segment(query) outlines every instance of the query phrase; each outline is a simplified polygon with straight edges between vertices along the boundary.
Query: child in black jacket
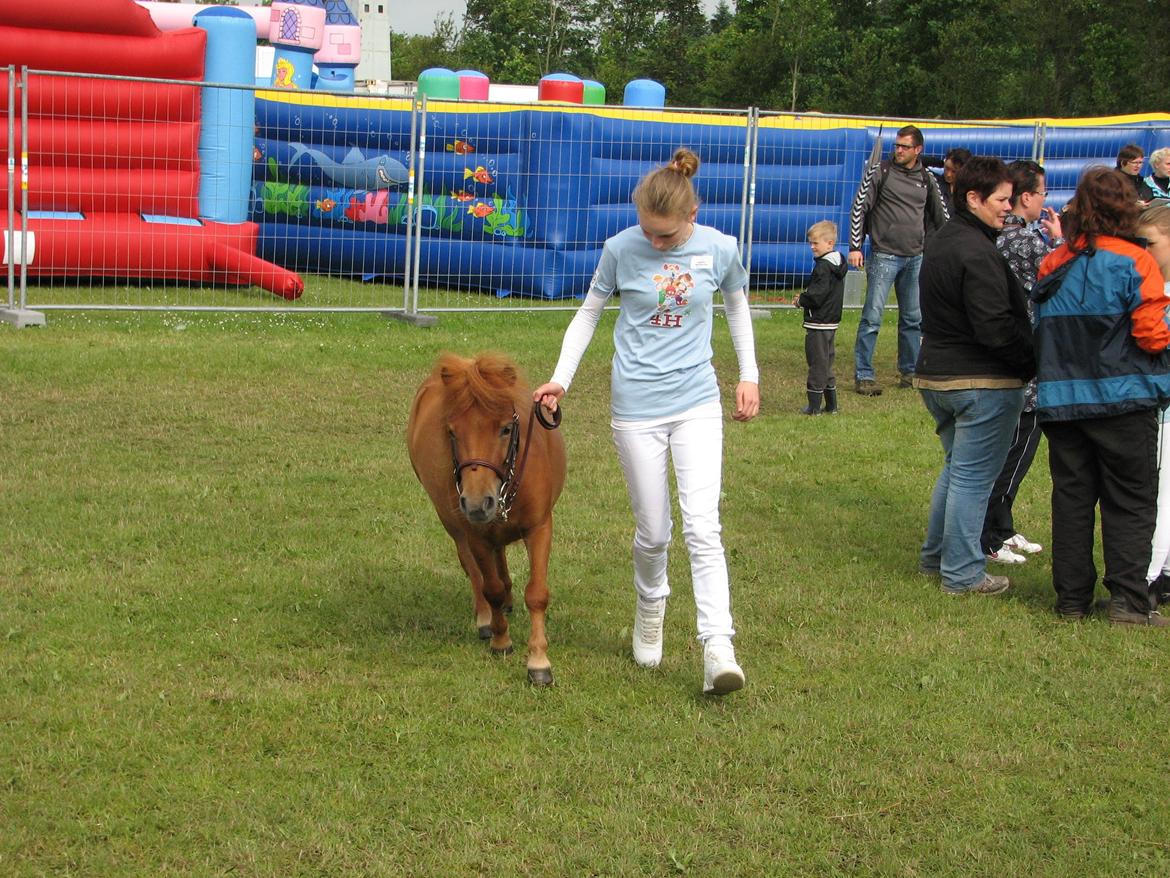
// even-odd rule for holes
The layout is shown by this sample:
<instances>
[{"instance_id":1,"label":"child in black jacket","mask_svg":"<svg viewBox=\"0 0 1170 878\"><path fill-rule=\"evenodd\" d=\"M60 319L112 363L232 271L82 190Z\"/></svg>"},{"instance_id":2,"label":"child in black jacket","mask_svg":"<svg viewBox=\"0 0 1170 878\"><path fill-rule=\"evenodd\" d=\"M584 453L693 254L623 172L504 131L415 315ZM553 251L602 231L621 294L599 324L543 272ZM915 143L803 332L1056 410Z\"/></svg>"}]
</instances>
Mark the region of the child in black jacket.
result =
<instances>
[{"instance_id":1,"label":"child in black jacket","mask_svg":"<svg viewBox=\"0 0 1170 878\"><path fill-rule=\"evenodd\" d=\"M807 230L807 239L815 261L813 271L806 290L794 298L793 304L804 309L803 326L806 330L805 351L809 369L806 386L808 404L800 412L808 416L822 413L833 414L838 412L834 366L835 354L835 336L842 313L844 293L844 281L848 268L841 255L836 249L837 225L828 220L815 223Z\"/></svg>"}]
</instances>

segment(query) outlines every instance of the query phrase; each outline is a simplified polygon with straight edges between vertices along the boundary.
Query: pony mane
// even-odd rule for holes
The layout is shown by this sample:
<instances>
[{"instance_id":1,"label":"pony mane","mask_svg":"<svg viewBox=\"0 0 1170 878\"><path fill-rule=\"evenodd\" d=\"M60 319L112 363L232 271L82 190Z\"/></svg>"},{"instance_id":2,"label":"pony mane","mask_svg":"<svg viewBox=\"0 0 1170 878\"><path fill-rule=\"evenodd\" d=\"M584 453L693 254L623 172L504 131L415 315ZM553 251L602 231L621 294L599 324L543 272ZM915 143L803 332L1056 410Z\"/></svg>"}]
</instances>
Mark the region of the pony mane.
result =
<instances>
[{"instance_id":1,"label":"pony mane","mask_svg":"<svg viewBox=\"0 0 1170 878\"><path fill-rule=\"evenodd\" d=\"M448 417L454 417L473 408L479 409L497 417L506 417L523 407L524 384L518 367L507 357L501 354L484 352L472 359L445 352L439 359L434 371L444 389L444 409Z\"/></svg>"}]
</instances>

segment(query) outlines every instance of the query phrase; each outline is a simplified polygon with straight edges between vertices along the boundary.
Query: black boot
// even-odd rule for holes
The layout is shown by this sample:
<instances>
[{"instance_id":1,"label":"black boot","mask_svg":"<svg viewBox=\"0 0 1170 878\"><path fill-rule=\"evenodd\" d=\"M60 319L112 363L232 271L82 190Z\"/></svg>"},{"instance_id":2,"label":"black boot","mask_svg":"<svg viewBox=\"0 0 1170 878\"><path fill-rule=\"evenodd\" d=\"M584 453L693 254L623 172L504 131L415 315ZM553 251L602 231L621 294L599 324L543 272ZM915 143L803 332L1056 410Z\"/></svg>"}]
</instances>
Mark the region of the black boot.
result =
<instances>
[{"instance_id":1,"label":"black boot","mask_svg":"<svg viewBox=\"0 0 1170 878\"><path fill-rule=\"evenodd\" d=\"M821 411L822 400L824 396L824 392L807 390L806 393L808 401L807 406L801 409L800 413L806 415L819 415Z\"/></svg>"},{"instance_id":2,"label":"black boot","mask_svg":"<svg viewBox=\"0 0 1170 878\"><path fill-rule=\"evenodd\" d=\"M1170 578L1165 574L1161 574L1150 586L1152 603L1155 608L1170 605Z\"/></svg>"},{"instance_id":3,"label":"black boot","mask_svg":"<svg viewBox=\"0 0 1170 878\"><path fill-rule=\"evenodd\" d=\"M837 392L835 387L827 387L824 391L824 400L825 404L824 411L825 414L839 414L837 402Z\"/></svg>"}]
</instances>

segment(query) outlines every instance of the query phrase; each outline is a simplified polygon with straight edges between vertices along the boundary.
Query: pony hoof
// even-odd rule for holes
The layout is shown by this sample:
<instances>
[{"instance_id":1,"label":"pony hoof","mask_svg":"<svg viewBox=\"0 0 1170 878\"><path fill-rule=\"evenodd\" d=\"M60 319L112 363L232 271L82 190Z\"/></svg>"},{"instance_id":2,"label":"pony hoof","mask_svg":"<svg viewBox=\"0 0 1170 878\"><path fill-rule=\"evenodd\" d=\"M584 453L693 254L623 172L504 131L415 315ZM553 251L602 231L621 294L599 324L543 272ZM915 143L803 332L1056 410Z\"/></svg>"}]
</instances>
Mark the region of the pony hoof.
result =
<instances>
[{"instance_id":1,"label":"pony hoof","mask_svg":"<svg viewBox=\"0 0 1170 878\"><path fill-rule=\"evenodd\" d=\"M490 625L483 625L478 627L478 636L480 640L488 640L492 637L492 633Z\"/></svg>"},{"instance_id":2,"label":"pony hoof","mask_svg":"<svg viewBox=\"0 0 1170 878\"><path fill-rule=\"evenodd\" d=\"M539 687L547 687L553 685L553 676L551 668L530 668L527 672L528 678L531 685Z\"/></svg>"},{"instance_id":3,"label":"pony hoof","mask_svg":"<svg viewBox=\"0 0 1170 878\"><path fill-rule=\"evenodd\" d=\"M495 656L501 657L511 655L514 649L513 645L510 645L501 649L493 647L491 649L491 653Z\"/></svg>"}]
</instances>

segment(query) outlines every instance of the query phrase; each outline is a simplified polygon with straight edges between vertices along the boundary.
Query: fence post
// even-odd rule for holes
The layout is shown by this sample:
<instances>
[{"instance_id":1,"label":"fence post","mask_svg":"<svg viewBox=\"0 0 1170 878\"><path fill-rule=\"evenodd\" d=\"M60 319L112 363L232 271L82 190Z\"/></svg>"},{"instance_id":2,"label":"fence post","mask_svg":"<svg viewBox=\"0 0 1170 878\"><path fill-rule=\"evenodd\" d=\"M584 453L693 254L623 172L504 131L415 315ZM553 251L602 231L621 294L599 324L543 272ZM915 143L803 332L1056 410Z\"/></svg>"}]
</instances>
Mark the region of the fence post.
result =
<instances>
[{"instance_id":1,"label":"fence post","mask_svg":"<svg viewBox=\"0 0 1170 878\"><path fill-rule=\"evenodd\" d=\"M16 178L15 171L15 99L16 73L14 64L7 67L8 100L7 127L8 144L7 167L7 208L4 247L4 258L7 268L7 309L14 309L15 275L14 260L9 256L10 245L14 239L15 193Z\"/></svg>"},{"instance_id":2,"label":"fence post","mask_svg":"<svg viewBox=\"0 0 1170 878\"><path fill-rule=\"evenodd\" d=\"M425 149L425 110L426 94L420 95L416 92L411 101L411 130L409 150L405 248L403 282L403 309L401 313L390 312L386 315L415 325L428 327L437 323L437 316L418 314L418 247L421 237L415 221L416 204L415 191L416 179L421 187L423 164L422 155ZM416 175L416 155L419 160ZM416 202L421 206L421 198Z\"/></svg>"},{"instance_id":3,"label":"fence post","mask_svg":"<svg viewBox=\"0 0 1170 878\"><path fill-rule=\"evenodd\" d=\"M745 188L746 208L745 216L746 222L746 233L744 237L741 257L750 279L751 261L751 245L754 227L754 218L759 119L758 108L751 106L748 110L745 144L745 177L748 183Z\"/></svg>"},{"instance_id":4,"label":"fence post","mask_svg":"<svg viewBox=\"0 0 1170 878\"><path fill-rule=\"evenodd\" d=\"M28 66L22 66L19 81L21 93L21 128L20 145L21 167L21 229L18 236L15 232L13 218L15 177L14 134L14 114L16 87L14 79L14 68L9 66L9 175L8 220L5 243L5 253L9 276L9 295L8 308L0 312L0 321L11 323L18 328L45 325L45 314L27 309L27 270L34 248L28 230ZM13 271L17 248L20 261L19 304L14 308L13 285Z\"/></svg>"},{"instance_id":5,"label":"fence post","mask_svg":"<svg viewBox=\"0 0 1170 878\"><path fill-rule=\"evenodd\" d=\"M1035 124L1034 129L1033 153L1032 158L1036 163L1043 165L1045 148L1046 126L1045 122L1040 121Z\"/></svg>"}]
</instances>

